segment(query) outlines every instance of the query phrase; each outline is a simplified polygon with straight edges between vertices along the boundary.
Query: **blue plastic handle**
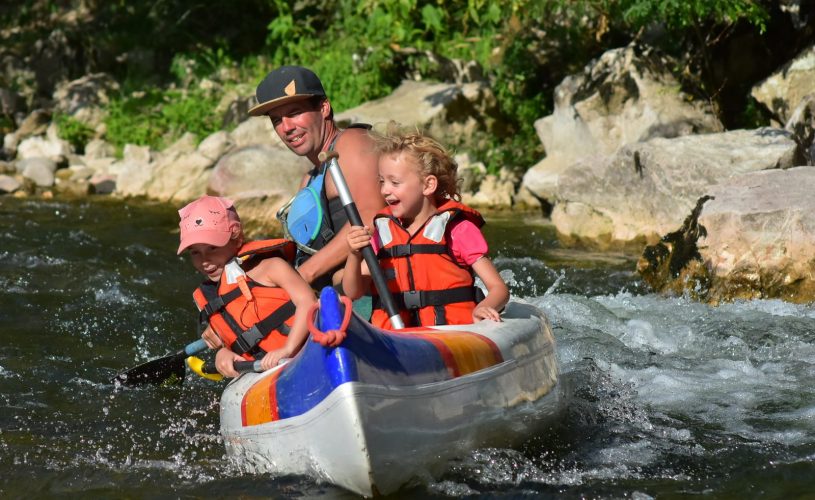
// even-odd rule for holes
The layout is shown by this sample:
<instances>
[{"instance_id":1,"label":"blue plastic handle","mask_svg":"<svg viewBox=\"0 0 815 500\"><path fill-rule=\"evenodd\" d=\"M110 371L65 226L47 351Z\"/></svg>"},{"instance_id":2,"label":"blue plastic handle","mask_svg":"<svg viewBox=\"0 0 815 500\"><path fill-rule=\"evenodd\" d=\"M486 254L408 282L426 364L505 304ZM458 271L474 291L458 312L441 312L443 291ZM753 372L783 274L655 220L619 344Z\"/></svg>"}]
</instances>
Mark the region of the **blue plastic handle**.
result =
<instances>
[{"instance_id":1,"label":"blue plastic handle","mask_svg":"<svg viewBox=\"0 0 815 500\"><path fill-rule=\"evenodd\" d=\"M185 354L189 356L205 350L208 347L206 343L203 339L200 339L187 345L184 349Z\"/></svg>"}]
</instances>

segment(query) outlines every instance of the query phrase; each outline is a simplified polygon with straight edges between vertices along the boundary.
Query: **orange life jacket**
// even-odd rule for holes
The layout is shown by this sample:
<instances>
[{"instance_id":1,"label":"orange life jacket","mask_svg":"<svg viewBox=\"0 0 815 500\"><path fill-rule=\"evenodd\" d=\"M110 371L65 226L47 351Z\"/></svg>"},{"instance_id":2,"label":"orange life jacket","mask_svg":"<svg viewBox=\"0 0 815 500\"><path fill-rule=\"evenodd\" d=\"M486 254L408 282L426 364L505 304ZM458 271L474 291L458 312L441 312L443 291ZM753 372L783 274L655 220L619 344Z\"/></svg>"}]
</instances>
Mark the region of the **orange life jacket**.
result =
<instances>
[{"instance_id":1,"label":"orange life jacket","mask_svg":"<svg viewBox=\"0 0 815 500\"><path fill-rule=\"evenodd\" d=\"M374 217L374 223L383 246L379 249L377 256L405 326L424 326L450 324L466 324L472 322L472 312L477 302L483 298L483 292L475 286L472 267L459 265L449 252L446 228L454 219L465 218L480 227L484 225L484 220L478 212L456 201L448 200L411 236L389 209L385 208ZM379 298L375 295L371 323L382 328L393 328Z\"/></svg>"},{"instance_id":2,"label":"orange life jacket","mask_svg":"<svg viewBox=\"0 0 815 500\"><path fill-rule=\"evenodd\" d=\"M288 293L280 287L269 287L256 282L246 276L246 283L251 294L251 300L247 300L238 283L228 284L223 274L218 283L208 280L204 281L193 293L194 300L199 309L201 323L207 322L231 350L249 360L262 357L265 353L283 346L294 316L295 307ZM297 248L293 242L283 239L251 241L241 247L237 256L246 265L253 259L264 259L278 256L292 263Z\"/></svg>"}]
</instances>

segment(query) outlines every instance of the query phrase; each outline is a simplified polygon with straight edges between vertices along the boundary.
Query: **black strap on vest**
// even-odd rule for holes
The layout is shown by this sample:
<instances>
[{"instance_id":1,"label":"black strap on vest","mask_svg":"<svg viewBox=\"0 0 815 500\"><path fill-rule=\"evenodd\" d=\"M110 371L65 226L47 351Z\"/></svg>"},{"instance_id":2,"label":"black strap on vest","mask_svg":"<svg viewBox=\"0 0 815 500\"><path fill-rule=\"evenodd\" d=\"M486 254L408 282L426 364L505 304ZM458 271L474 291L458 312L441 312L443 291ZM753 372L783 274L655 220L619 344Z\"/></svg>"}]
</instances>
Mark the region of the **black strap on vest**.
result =
<instances>
[{"instance_id":1,"label":"black strap on vest","mask_svg":"<svg viewBox=\"0 0 815 500\"><path fill-rule=\"evenodd\" d=\"M247 353L256 357L261 352L265 352L257 345L275 329L286 335L288 334L288 328L283 329L281 327L285 321L295 314L296 308L292 301L288 301L273 313L241 333L231 347L232 351L240 355Z\"/></svg>"},{"instance_id":2,"label":"black strap on vest","mask_svg":"<svg viewBox=\"0 0 815 500\"><path fill-rule=\"evenodd\" d=\"M268 316L262 319L245 331L230 313L225 310L225 306L243 294L238 287L222 296L218 294L216 282L206 281L199 286L207 302L200 312L199 317L200 322L208 322L210 317L216 313L220 313L231 330L236 333L236 340L229 348L238 355L248 354L257 358L266 352L257 345L273 331L277 330L284 335L288 335L289 331L284 322L293 316L296 310L294 303L290 300ZM251 289L262 285L251 281L247 283Z\"/></svg>"},{"instance_id":3,"label":"black strap on vest","mask_svg":"<svg viewBox=\"0 0 815 500\"><path fill-rule=\"evenodd\" d=\"M416 291L416 290L394 293L392 295L399 309L408 311L415 310L430 306L442 306L455 303L472 301L477 303L481 301L485 296L481 288L474 286L465 286L444 290ZM373 297L373 307L379 309L383 308L379 296Z\"/></svg>"},{"instance_id":4,"label":"black strap on vest","mask_svg":"<svg viewBox=\"0 0 815 500\"><path fill-rule=\"evenodd\" d=\"M386 257L392 258L397 257L406 257L417 254L448 254L448 248L446 245L438 244L407 244L394 245L392 247L380 249L376 256L381 258Z\"/></svg>"}]
</instances>

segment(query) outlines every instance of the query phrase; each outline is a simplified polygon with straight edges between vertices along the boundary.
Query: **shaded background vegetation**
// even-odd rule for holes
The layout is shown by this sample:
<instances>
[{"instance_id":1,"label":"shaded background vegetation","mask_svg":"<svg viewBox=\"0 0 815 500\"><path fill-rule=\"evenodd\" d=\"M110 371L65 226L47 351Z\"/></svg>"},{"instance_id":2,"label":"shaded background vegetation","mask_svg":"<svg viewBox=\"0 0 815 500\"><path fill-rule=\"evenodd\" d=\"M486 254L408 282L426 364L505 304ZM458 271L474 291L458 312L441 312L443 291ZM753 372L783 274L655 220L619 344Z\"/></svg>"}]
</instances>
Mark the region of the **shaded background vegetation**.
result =
<instances>
[{"instance_id":1,"label":"shaded background vegetation","mask_svg":"<svg viewBox=\"0 0 815 500\"><path fill-rule=\"evenodd\" d=\"M727 128L750 127L767 121L763 113L749 97L750 88L813 40L813 18L805 18L806 29L793 29L780 1L728 0L466 0L447 2L440 0L236 0L229 2L210 0L27 0L0 6L3 58L16 57L35 64L50 64L53 71L35 72L35 77L0 75L0 85L25 95L29 110L43 106L51 97L56 81L101 71L112 74L121 85L110 106L105 139L119 146L129 142L161 148L188 130L203 138L212 131L233 126L244 117L227 114L224 95L251 96L255 85L274 66L296 63L311 67L322 77L335 109L340 111L388 94L405 78L440 79L440 59L477 60L496 96L507 125L503 136L473 137L471 147L493 172L503 166L525 170L545 154L533 128L533 121L551 112L553 88L566 76L579 70L605 50L637 41L657 47L676 59L675 73L688 92L711 101ZM77 143L94 132L63 116L61 130ZM15 118L4 115L1 126L7 133L17 125ZM799 1L801 12L815 12L815 0Z\"/></svg>"}]
</instances>

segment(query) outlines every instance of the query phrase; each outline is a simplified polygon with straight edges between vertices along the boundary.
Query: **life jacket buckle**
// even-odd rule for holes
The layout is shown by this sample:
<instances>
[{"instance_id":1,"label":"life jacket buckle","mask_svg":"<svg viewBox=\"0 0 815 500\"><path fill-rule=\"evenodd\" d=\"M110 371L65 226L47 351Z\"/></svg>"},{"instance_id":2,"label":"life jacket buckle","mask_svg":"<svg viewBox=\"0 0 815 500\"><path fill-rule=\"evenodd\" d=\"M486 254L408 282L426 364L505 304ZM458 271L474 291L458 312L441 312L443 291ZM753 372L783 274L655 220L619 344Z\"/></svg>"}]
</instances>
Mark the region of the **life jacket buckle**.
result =
<instances>
[{"instance_id":1,"label":"life jacket buckle","mask_svg":"<svg viewBox=\"0 0 815 500\"><path fill-rule=\"evenodd\" d=\"M235 341L235 346L233 347L233 351L240 355L246 353L255 347L265 336L260 331L257 325L253 325L252 327L238 335Z\"/></svg>"},{"instance_id":2,"label":"life jacket buckle","mask_svg":"<svg viewBox=\"0 0 815 500\"><path fill-rule=\"evenodd\" d=\"M419 309L423 306L422 296L420 291L414 290L403 292L403 298L404 304L406 309L410 310L414 310Z\"/></svg>"}]
</instances>

